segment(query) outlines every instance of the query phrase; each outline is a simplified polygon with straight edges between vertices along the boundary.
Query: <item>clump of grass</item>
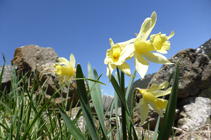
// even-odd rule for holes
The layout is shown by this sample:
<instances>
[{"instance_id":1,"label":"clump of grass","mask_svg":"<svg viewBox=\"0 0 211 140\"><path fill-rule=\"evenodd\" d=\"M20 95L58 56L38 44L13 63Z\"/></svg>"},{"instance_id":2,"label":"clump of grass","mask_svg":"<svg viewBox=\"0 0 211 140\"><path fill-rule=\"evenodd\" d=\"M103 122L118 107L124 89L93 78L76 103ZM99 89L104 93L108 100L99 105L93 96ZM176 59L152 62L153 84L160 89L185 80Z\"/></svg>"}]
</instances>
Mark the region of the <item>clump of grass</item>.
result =
<instances>
[{"instance_id":1,"label":"clump of grass","mask_svg":"<svg viewBox=\"0 0 211 140\"><path fill-rule=\"evenodd\" d=\"M46 91L41 90L44 85L40 85L36 78L35 74L31 77L34 79L32 84L27 76L22 74L21 79L18 79L18 77L21 77L17 75L14 69L11 74L11 83L10 90L8 91L1 88L1 84L0 86L1 91L0 96L0 139L33 140L45 139L49 140L58 139L74 139L71 133L68 129L65 123L58 112L58 107L54 106L50 102L54 97L62 88L62 87L55 92L49 100L46 100L44 94L45 96ZM81 111L80 110L74 119L75 124L77 124L77 121L81 115ZM0 84L1 83L4 71L5 63L4 63L2 71L0 76ZM64 104L61 108L65 110L68 104ZM71 117L72 113L69 113L68 117ZM87 133L87 138L90 135ZM47 82L43 83L47 85Z\"/></svg>"}]
</instances>

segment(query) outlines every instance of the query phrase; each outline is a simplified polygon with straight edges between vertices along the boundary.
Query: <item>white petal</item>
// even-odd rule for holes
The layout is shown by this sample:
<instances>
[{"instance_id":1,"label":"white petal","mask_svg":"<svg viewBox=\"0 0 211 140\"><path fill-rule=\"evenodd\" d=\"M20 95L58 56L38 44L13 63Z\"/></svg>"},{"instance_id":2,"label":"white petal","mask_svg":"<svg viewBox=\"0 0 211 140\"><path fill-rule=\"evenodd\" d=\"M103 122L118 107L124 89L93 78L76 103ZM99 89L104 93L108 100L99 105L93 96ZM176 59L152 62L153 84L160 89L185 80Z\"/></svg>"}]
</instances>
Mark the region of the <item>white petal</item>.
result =
<instances>
[{"instance_id":1,"label":"white petal","mask_svg":"<svg viewBox=\"0 0 211 140\"><path fill-rule=\"evenodd\" d=\"M142 24L141 29L140 27L139 35L138 33L137 38L141 37L141 36L149 30L151 26L151 18L146 18Z\"/></svg>"},{"instance_id":2,"label":"white petal","mask_svg":"<svg viewBox=\"0 0 211 140\"><path fill-rule=\"evenodd\" d=\"M106 52L106 57L104 61L104 64L107 64L111 62L112 60L110 57L111 53L111 49L108 49Z\"/></svg>"},{"instance_id":3,"label":"white petal","mask_svg":"<svg viewBox=\"0 0 211 140\"><path fill-rule=\"evenodd\" d=\"M64 82L66 82L70 80L71 78L71 76L66 75L66 78L65 76Z\"/></svg>"},{"instance_id":4,"label":"white petal","mask_svg":"<svg viewBox=\"0 0 211 140\"><path fill-rule=\"evenodd\" d=\"M174 32L173 30L171 33L167 38L168 41L171 37L173 37L175 33Z\"/></svg>"},{"instance_id":5,"label":"white petal","mask_svg":"<svg viewBox=\"0 0 211 140\"><path fill-rule=\"evenodd\" d=\"M153 83L148 90L148 92L152 92L158 90L159 90L159 85L155 83Z\"/></svg>"},{"instance_id":6,"label":"white petal","mask_svg":"<svg viewBox=\"0 0 211 140\"><path fill-rule=\"evenodd\" d=\"M161 90L158 90L151 92L155 97L159 97L167 95L171 93L171 91L170 90L166 91Z\"/></svg>"},{"instance_id":7,"label":"white petal","mask_svg":"<svg viewBox=\"0 0 211 140\"><path fill-rule=\"evenodd\" d=\"M116 66L112 64L108 64L107 67L107 71L106 75L109 77L109 81L110 81L113 70L117 67Z\"/></svg>"},{"instance_id":8,"label":"white petal","mask_svg":"<svg viewBox=\"0 0 211 140\"><path fill-rule=\"evenodd\" d=\"M64 65L69 66L69 62L66 58L62 57L61 57L59 58L58 59L60 64L66 64Z\"/></svg>"},{"instance_id":9,"label":"white petal","mask_svg":"<svg viewBox=\"0 0 211 140\"><path fill-rule=\"evenodd\" d=\"M120 55L119 61L125 61L129 56L130 58L130 56L135 50L134 44L129 44L129 45L125 47L122 51Z\"/></svg>"},{"instance_id":10,"label":"white petal","mask_svg":"<svg viewBox=\"0 0 211 140\"><path fill-rule=\"evenodd\" d=\"M167 54L167 51L165 50L159 50L155 51L163 54Z\"/></svg>"},{"instance_id":11,"label":"white petal","mask_svg":"<svg viewBox=\"0 0 211 140\"><path fill-rule=\"evenodd\" d=\"M147 52L143 52L145 53L142 53L145 58L150 61L155 63L164 64L174 64L170 62L169 62L167 58L164 56L158 53Z\"/></svg>"},{"instance_id":12,"label":"white petal","mask_svg":"<svg viewBox=\"0 0 211 140\"><path fill-rule=\"evenodd\" d=\"M159 89L165 89L167 86L168 88L169 82L166 81L164 82L159 85Z\"/></svg>"},{"instance_id":13,"label":"white petal","mask_svg":"<svg viewBox=\"0 0 211 140\"><path fill-rule=\"evenodd\" d=\"M149 111L149 107L147 101L148 100L144 100L143 98L141 99L140 100L138 105L140 106L140 113L141 121L141 125L143 125L143 124L147 118Z\"/></svg>"},{"instance_id":14,"label":"white petal","mask_svg":"<svg viewBox=\"0 0 211 140\"><path fill-rule=\"evenodd\" d=\"M114 45L114 43L112 39L110 37L109 41L112 48Z\"/></svg>"},{"instance_id":15,"label":"white petal","mask_svg":"<svg viewBox=\"0 0 211 140\"><path fill-rule=\"evenodd\" d=\"M151 20L145 25L145 29L143 29L143 34L141 38L141 41L146 41L146 40L150 34L156 23L157 19L157 17L156 12L153 12L151 16Z\"/></svg>"},{"instance_id":16,"label":"white petal","mask_svg":"<svg viewBox=\"0 0 211 140\"><path fill-rule=\"evenodd\" d=\"M133 38L129 40L124 42L116 43L123 49L128 45L134 42L135 40L135 38Z\"/></svg>"},{"instance_id":17,"label":"white petal","mask_svg":"<svg viewBox=\"0 0 211 140\"><path fill-rule=\"evenodd\" d=\"M75 67L75 63L76 63L74 55L71 53L70 58L70 65L74 68Z\"/></svg>"},{"instance_id":18,"label":"white petal","mask_svg":"<svg viewBox=\"0 0 211 140\"><path fill-rule=\"evenodd\" d=\"M162 110L158 110L154 104L150 102L148 102L153 109L162 117L164 116L163 113L163 111Z\"/></svg>"},{"instance_id":19,"label":"white petal","mask_svg":"<svg viewBox=\"0 0 211 140\"><path fill-rule=\"evenodd\" d=\"M140 53L136 52L135 55L135 65L136 69L141 77L142 77L143 79L146 74L149 66L149 62L143 58L143 57Z\"/></svg>"},{"instance_id":20,"label":"white petal","mask_svg":"<svg viewBox=\"0 0 211 140\"><path fill-rule=\"evenodd\" d=\"M129 76L131 76L131 74L130 67L128 63L124 63L121 65L117 66L122 72Z\"/></svg>"}]
</instances>

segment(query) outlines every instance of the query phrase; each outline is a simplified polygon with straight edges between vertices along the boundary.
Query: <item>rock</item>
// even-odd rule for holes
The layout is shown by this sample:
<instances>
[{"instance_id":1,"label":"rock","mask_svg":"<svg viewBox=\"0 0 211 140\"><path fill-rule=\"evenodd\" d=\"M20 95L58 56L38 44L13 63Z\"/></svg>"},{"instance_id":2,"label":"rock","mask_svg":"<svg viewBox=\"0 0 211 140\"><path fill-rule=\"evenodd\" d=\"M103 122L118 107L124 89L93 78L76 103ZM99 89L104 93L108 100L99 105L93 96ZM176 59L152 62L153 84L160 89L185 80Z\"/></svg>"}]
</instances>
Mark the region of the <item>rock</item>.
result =
<instances>
[{"instance_id":1,"label":"rock","mask_svg":"<svg viewBox=\"0 0 211 140\"><path fill-rule=\"evenodd\" d=\"M196 96L200 93L199 92L207 88L211 85L211 64L210 60L207 55L197 53L195 49L190 48L185 50L180 51L175 55L168 60L176 64L179 59L180 64L179 67L180 71L179 75L178 96L178 98L184 98L190 96ZM163 65L159 71L154 75L148 86L148 87L153 83L157 83L159 84L165 82L163 81L167 81L170 75L173 71L175 69L175 65ZM173 79L170 83L171 87L173 83Z\"/></svg>"},{"instance_id":2,"label":"rock","mask_svg":"<svg viewBox=\"0 0 211 140\"><path fill-rule=\"evenodd\" d=\"M17 71L17 67L15 66L6 65L4 68L4 71L2 79L1 84L0 90L4 90L5 86L7 90L8 91L9 91L11 82L11 78L14 71L15 72L16 69ZM3 67L4 66L0 66L0 76L3 68Z\"/></svg>"},{"instance_id":3,"label":"rock","mask_svg":"<svg viewBox=\"0 0 211 140\"><path fill-rule=\"evenodd\" d=\"M206 89L201 91L199 95L199 97L203 97L208 98L211 100L211 86L210 86Z\"/></svg>"},{"instance_id":4,"label":"rock","mask_svg":"<svg viewBox=\"0 0 211 140\"><path fill-rule=\"evenodd\" d=\"M34 80L39 82L39 84L42 89L45 94L46 92L46 98L50 98L62 85L59 84L59 80L58 77L54 71L55 71L54 64L58 62L58 56L54 50L52 48L48 47L49 48L40 47L36 45L30 45L26 46L23 46L15 50L14 57L11 61L14 64L18 67L18 72L19 72L23 73L28 72L27 78L30 79L30 83L32 84ZM67 95L68 93L68 106L67 108L68 110L71 103L73 107L78 103L79 99L77 90L76 81L71 81L73 82L68 85L64 86L56 95L54 100L56 100L55 102L59 104L60 104L65 101ZM35 77L29 75L34 74L35 72ZM38 90L37 87L36 90Z\"/></svg>"},{"instance_id":5,"label":"rock","mask_svg":"<svg viewBox=\"0 0 211 140\"><path fill-rule=\"evenodd\" d=\"M63 101L64 103L68 94L67 110L69 110L69 108L72 102L72 107L75 107L77 104L79 100L79 99L76 82L74 79L68 86L68 84L61 88L62 84L61 86L59 83L59 80L55 72L55 68L53 67L55 63L47 63L42 65L37 65L37 72L39 75L39 82L42 86L44 88L41 88L45 91L46 95L50 95L51 96L46 96L46 98L50 98L58 89L62 88L61 89L56 95L55 97L56 103L61 104L62 104Z\"/></svg>"},{"instance_id":6,"label":"rock","mask_svg":"<svg viewBox=\"0 0 211 140\"><path fill-rule=\"evenodd\" d=\"M29 71L34 72L36 68L37 64L42 65L48 63L53 63L58 62L58 56L54 50L52 48L48 47L49 48L40 47L36 45L29 45L27 46L23 46L15 50L14 57L11 61L11 63L17 66L18 66L19 70L22 71Z\"/></svg>"},{"instance_id":7,"label":"rock","mask_svg":"<svg viewBox=\"0 0 211 140\"><path fill-rule=\"evenodd\" d=\"M197 97L190 97L186 99L191 103L188 104L183 106L183 110L180 114L178 122L178 126L177 127L187 131L195 130L204 125L208 122L210 123L211 111L211 101L209 98Z\"/></svg>"},{"instance_id":8,"label":"rock","mask_svg":"<svg viewBox=\"0 0 211 140\"><path fill-rule=\"evenodd\" d=\"M110 110L110 106L114 98L113 96L106 95L102 95L102 99L104 111L106 112L108 110L109 111Z\"/></svg>"},{"instance_id":9,"label":"rock","mask_svg":"<svg viewBox=\"0 0 211 140\"><path fill-rule=\"evenodd\" d=\"M204 54L208 55L208 56L211 60L211 39L210 39L207 41L202 45L195 50L197 51L195 52Z\"/></svg>"}]
</instances>

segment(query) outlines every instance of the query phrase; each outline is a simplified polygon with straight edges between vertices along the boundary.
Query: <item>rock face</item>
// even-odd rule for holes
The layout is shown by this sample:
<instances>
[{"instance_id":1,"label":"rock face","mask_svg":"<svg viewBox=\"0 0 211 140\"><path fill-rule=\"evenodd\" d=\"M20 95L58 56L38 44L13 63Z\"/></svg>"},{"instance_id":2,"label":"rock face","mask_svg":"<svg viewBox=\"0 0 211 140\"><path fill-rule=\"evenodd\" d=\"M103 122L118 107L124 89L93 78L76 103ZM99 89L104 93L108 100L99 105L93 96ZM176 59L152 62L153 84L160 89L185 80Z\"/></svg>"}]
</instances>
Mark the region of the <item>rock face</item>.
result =
<instances>
[{"instance_id":1,"label":"rock face","mask_svg":"<svg viewBox=\"0 0 211 140\"><path fill-rule=\"evenodd\" d=\"M187 100L191 103L184 106L183 105L183 110L180 114L180 118L178 122L178 127L184 130L188 131L193 130L195 130L202 126L208 122L210 122L211 110L211 101L209 98L197 97L190 97L185 100Z\"/></svg>"},{"instance_id":2,"label":"rock face","mask_svg":"<svg viewBox=\"0 0 211 140\"><path fill-rule=\"evenodd\" d=\"M58 62L58 56L54 50L52 48L48 47L49 48L40 47L36 45L30 45L26 46L23 46L15 50L14 57L11 61L13 65L17 65L20 71L27 71L25 70L34 71L36 68L37 64L42 65L48 63L53 63Z\"/></svg>"},{"instance_id":3,"label":"rock face","mask_svg":"<svg viewBox=\"0 0 211 140\"><path fill-rule=\"evenodd\" d=\"M197 51L195 52L204 54L208 55L208 56L211 60L211 39L210 39L207 41L202 45L195 50Z\"/></svg>"},{"instance_id":4,"label":"rock face","mask_svg":"<svg viewBox=\"0 0 211 140\"><path fill-rule=\"evenodd\" d=\"M179 98L184 98L190 96L195 96L201 92L199 91L201 91L207 88L211 85L211 64L209 59L207 55L203 54L197 53L195 49L189 49L191 48L184 50L180 51L175 55L168 60L176 64L179 59L180 63L180 66L179 64L180 70L179 76L178 97ZM175 65L163 65L159 71L155 74L151 81L150 80L149 86L153 83L155 82L159 84L165 81L167 81L170 75L173 71L175 69ZM170 86L172 86L172 82L171 81Z\"/></svg>"},{"instance_id":5,"label":"rock face","mask_svg":"<svg viewBox=\"0 0 211 140\"><path fill-rule=\"evenodd\" d=\"M114 98L113 96L103 95L102 94L102 99L104 111L110 110L110 108L109 108Z\"/></svg>"}]
</instances>

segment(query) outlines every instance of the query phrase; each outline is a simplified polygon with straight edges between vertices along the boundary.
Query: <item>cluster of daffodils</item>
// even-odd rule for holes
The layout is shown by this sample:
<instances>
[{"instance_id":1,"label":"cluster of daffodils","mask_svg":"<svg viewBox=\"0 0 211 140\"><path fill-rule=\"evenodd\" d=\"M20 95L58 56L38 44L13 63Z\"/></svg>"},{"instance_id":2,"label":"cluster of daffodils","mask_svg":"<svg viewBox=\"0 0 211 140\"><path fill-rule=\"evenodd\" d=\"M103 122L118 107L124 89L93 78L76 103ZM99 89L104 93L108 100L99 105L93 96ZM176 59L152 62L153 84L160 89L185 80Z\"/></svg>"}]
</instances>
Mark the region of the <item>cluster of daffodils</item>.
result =
<instances>
[{"instance_id":1,"label":"cluster of daffodils","mask_svg":"<svg viewBox=\"0 0 211 140\"><path fill-rule=\"evenodd\" d=\"M146 18L142 25L139 33L136 38L133 38L127 41L115 44L113 43L112 39L110 39L111 49L107 49L106 57L103 63L107 64L107 75L110 79L113 71L116 67L120 69L121 71L127 75L131 76L130 66L126 63L124 62L127 60L133 57L134 57L135 61L135 67L139 74L143 79L146 74L149 66L149 61L156 63L165 64L172 64L172 63L168 61L168 59L164 56L161 54L166 54L167 52L170 48L170 42L168 41L174 34L173 30L169 36L165 34L158 33L158 34L151 35L149 40L147 40L151 32L154 27L157 20L157 17L156 12L153 12L150 18Z\"/></svg>"},{"instance_id":2,"label":"cluster of daffodils","mask_svg":"<svg viewBox=\"0 0 211 140\"><path fill-rule=\"evenodd\" d=\"M171 44L168 40L174 35L173 30L169 36L165 34L157 33L159 34L152 34L150 37L149 36L156 23L157 19L156 12L153 12L150 18L146 18L142 24L140 31L136 36L136 37L124 42L114 44L111 38L110 40L111 49L108 49L106 55L104 62L107 66L107 75L111 81L112 72L116 67L124 73L129 76L131 76L130 66L125 61L134 57L135 63L135 67L139 74L143 79L146 74L149 66L149 61L156 63L163 64L174 64L169 62L167 58L161 54L166 54L169 49ZM165 91L164 90L169 84L167 81L159 85L154 83L149 89L143 89L137 88L143 97L140 101L137 107L140 107L141 124L143 124L147 117L148 116L149 108L148 104L150 104L155 111L160 115L163 116L162 110L166 108L168 101L157 97L164 96L170 94L172 88L170 88ZM150 39L147 40L148 36Z\"/></svg>"},{"instance_id":3,"label":"cluster of daffodils","mask_svg":"<svg viewBox=\"0 0 211 140\"><path fill-rule=\"evenodd\" d=\"M136 88L142 95L142 97L139 102L136 108L140 107L140 111L141 123L142 124L144 123L148 115L149 109L148 103L159 115L163 116L163 109L166 109L168 101L164 99L158 98L159 97L167 95L171 93L171 89L173 88L169 88L168 89L164 91L163 89L167 88L167 86L170 84L167 82L165 82L159 85L155 83L153 83L149 89L144 89Z\"/></svg>"},{"instance_id":4,"label":"cluster of daffodils","mask_svg":"<svg viewBox=\"0 0 211 140\"><path fill-rule=\"evenodd\" d=\"M76 63L75 58L73 54L71 54L70 57L70 61L69 61L65 58L62 57L58 58L59 62L60 63L56 63L54 66L54 68L56 68L55 74L56 73L59 77L60 81L58 82L63 83L70 80L71 79L76 77L76 73L75 64Z\"/></svg>"}]
</instances>

